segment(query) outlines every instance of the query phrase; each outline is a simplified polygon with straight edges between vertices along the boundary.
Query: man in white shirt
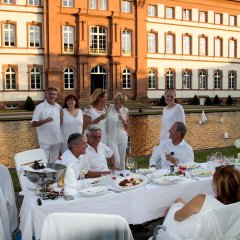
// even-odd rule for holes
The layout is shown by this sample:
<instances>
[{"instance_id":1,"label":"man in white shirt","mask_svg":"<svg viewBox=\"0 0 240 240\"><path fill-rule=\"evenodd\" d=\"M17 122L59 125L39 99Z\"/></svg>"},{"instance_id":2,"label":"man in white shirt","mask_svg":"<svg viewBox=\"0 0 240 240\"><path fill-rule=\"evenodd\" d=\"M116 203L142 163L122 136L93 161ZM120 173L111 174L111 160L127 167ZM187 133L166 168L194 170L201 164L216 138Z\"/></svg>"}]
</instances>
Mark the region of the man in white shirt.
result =
<instances>
[{"instance_id":1,"label":"man in white shirt","mask_svg":"<svg viewBox=\"0 0 240 240\"><path fill-rule=\"evenodd\" d=\"M58 160L56 163L62 164L68 167L70 164L74 172L76 181L80 176L80 171L81 169L88 170L88 160L86 154L87 143L86 139L83 134L77 133L75 133L70 135L67 142L68 146L68 148Z\"/></svg>"},{"instance_id":2,"label":"man in white shirt","mask_svg":"<svg viewBox=\"0 0 240 240\"><path fill-rule=\"evenodd\" d=\"M149 165L150 167L165 168L171 166L169 165L173 165L177 166L178 163L181 163L194 162L194 156L192 147L184 141L184 138L187 131L185 124L182 122L175 122L172 126L169 131L170 135L170 139L162 142L156 149L153 153L149 161Z\"/></svg>"},{"instance_id":3,"label":"man in white shirt","mask_svg":"<svg viewBox=\"0 0 240 240\"><path fill-rule=\"evenodd\" d=\"M37 128L38 137L40 148L44 150L48 161L54 163L57 159L60 151L61 143L63 142L61 130L60 125L60 112L62 109L60 105L56 103L57 95L57 88L49 87L46 91L46 97L45 101L36 106L33 114L32 121L32 126Z\"/></svg>"},{"instance_id":4,"label":"man in white shirt","mask_svg":"<svg viewBox=\"0 0 240 240\"><path fill-rule=\"evenodd\" d=\"M98 125L94 124L92 124L87 127L86 132L88 146L86 150L86 155L88 156L89 170L88 174L85 176L90 177L99 177L103 174L111 174L111 171L115 171L115 161L114 157L113 152L109 147L104 144L100 142L101 138L101 129ZM107 162L108 160L109 162L110 170L107 163Z\"/></svg>"}]
</instances>

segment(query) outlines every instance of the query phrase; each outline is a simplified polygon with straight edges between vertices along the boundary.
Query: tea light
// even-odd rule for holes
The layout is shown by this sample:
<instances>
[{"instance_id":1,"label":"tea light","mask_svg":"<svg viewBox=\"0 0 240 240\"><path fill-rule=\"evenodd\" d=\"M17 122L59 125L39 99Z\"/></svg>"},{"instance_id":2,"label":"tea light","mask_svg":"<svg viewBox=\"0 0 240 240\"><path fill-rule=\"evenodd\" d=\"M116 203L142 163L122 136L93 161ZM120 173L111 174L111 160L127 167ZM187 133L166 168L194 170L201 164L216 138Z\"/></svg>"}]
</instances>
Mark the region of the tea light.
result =
<instances>
[{"instance_id":1,"label":"tea light","mask_svg":"<svg viewBox=\"0 0 240 240\"><path fill-rule=\"evenodd\" d=\"M224 139L228 139L229 137L228 132L225 132L224 135Z\"/></svg>"}]
</instances>

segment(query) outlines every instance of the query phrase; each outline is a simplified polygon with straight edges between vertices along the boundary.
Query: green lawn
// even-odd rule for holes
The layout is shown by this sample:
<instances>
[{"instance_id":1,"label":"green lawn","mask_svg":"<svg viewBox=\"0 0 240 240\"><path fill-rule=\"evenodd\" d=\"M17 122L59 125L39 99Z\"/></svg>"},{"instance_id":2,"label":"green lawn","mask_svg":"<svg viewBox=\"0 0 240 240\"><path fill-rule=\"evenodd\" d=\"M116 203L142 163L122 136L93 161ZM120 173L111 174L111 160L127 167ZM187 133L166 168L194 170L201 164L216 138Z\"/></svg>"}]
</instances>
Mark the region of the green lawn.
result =
<instances>
[{"instance_id":1,"label":"green lawn","mask_svg":"<svg viewBox=\"0 0 240 240\"><path fill-rule=\"evenodd\" d=\"M226 147L228 148L215 149L201 150L195 151L194 156L195 154L195 161L200 163L201 162L205 162L207 156L213 154L218 151L221 152L222 152L223 156L230 156L232 155L236 157L239 152L240 154L240 149L238 149L235 147ZM11 175L13 180L13 184L15 189L15 191L21 191L21 187L20 187L17 174L15 169L11 169L10 172ZM137 159L137 167L140 168L148 168L149 158L150 157L142 157Z\"/></svg>"}]
</instances>

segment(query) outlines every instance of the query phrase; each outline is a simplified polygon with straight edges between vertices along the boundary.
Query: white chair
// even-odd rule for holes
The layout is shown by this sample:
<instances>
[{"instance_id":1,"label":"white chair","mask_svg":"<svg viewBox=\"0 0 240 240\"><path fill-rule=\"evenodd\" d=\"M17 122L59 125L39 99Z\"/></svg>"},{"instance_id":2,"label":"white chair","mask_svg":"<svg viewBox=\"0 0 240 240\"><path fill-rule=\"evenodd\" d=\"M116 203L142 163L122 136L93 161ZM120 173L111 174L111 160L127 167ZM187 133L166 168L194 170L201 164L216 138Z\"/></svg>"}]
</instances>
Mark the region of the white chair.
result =
<instances>
[{"instance_id":1,"label":"white chair","mask_svg":"<svg viewBox=\"0 0 240 240\"><path fill-rule=\"evenodd\" d=\"M8 211L5 199L1 189L0 187L0 226L0 237L2 237L1 240L3 239L7 240L11 240L12 239L11 235L10 226L10 222L9 218Z\"/></svg>"},{"instance_id":2,"label":"white chair","mask_svg":"<svg viewBox=\"0 0 240 240\"><path fill-rule=\"evenodd\" d=\"M35 161L36 160L43 160L40 162L48 162L45 154L44 150L43 150L39 148L38 149L34 149L25 151L18 153L14 156L14 160L16 168L16 169L21 187L24 192L25 187L21 177L23 174L21 165L24 164ZM22 191L20 194L23 195Z\"/></svg>"},{"instance_id":3,"label":"white chair","mask_svg":"<svg viewBox=\"0 0 240 240\"><path fill-rule=\"evenodd\" d=\"M235 240L240 239L240 202L232 204L226 205L219 207L210 209L201 215L200 219L196 225L196 230L194 239L201 240L230 240L228 239ZM158 225L154 230L152 240L183 240L183 239L168 231L163 225ZM158 234L158 232L161 228L161 233Z\"/></svg>"},{"instance_id":4,"label":"white chair","mask_svg":"<svg viewBox=\"0 0 240 240\"><path fill-rule=\"evenodd\" d=\"M15 194L11 176L8 169L4 165L0 165L0 187L2 191L7 207L10 223L10 229L12 233L17 227L18 220L17 217L17 211L15 198Z\"/></svg>"},{"instance_id":5,"label":"white chair","mask_svg":"<svg viewBox=\"0 0 240 240\"><path fill-rule=\"evenodd\" d=\"M128 224L125 219L119 216L115 215L96 214L74 213L52 213L45 218L41 234L41 240L98 240L133 240L132 234Z\"/></svg>"}]
</instances>

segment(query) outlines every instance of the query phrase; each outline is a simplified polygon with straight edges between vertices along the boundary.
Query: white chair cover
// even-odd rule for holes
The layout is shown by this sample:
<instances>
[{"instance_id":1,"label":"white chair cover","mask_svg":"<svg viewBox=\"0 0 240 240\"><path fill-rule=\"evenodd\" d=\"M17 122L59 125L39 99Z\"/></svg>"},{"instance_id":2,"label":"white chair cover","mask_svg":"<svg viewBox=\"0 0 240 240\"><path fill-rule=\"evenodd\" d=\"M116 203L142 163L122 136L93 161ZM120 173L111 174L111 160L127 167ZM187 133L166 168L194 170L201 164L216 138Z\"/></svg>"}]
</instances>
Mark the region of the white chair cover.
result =
<instances>
[{"instance_id":1,"label":"white chair cover","mask_svg":"<svg viewBox=\"0 0 240 240\"><path fill-rule=\"evenodd\" d=\"M33 162L33 161L42 159L41 163L42 162L47 162L47 159L45 153L42 149L38 148L39 149L34 149L25 151L18 153L14 156L15 166L16 164L16 169L19 179L20 184L23 191L24 191L24 184L20 176L23 174L22 169L22 164L27 164L25 163Z\"/></svg>"},{"instance_id":2,"label":"white chair cover","mask_svg":"<svg viewBox=\"0 0 240 240\"><path fill-rule=\"evenodd\" d=\"M0 226L1 224L0 231L0 237L3 235L4 237L3 239L10 240L12 239L10 229L10 222L7 207L1 188L0 189ZM3 233L2 231L3 229Z\"/></svg>"},{"instance_id":3,"label":"white chair cover","mask_svg":"<svg viewBox=\"0 0 240 240\"><path fill-rule=\"evenodd\" d=\"M232 204L229 205L225 205L221 207L211 209L202 215L200 222L197 226L196 237L196 239L201 240L206 240L204 239L213 240L217 239L220 240L225 240L229 239L233 240L236 239L240 239L240 202Z\"/></svg>"},{"instance_id":4,"label":"white chair cover","mask_svg":"<svg viewBox=\"0 0 240 240\"><path fill-rule=\"evenodd\" d=\"M132 234L126 220L119 216L115 215L95 214L73 213L54 213L49 215L45 218L42 230L41 236L41 240L98 240L133 240Z\"/></svg>"},{"instance_id":5,"label":"white chair cover","mask_svg":"<svg viewBox=\"0 0 240 240\"><path fill-rule=\"evenodd\" d=\"M12 233L17 227L18 220L17 219L17 211L15 197L14 189L11 176L7 167L0 165L0 187L2 191L7 207L10 223L10 229Z\"/></svg>"},{"instance_id":6,"label":"white chair cover","mask_svg":"<svg viewBox=\"0 0 240 240\"><path fill-rule=\"evenodd\" d=\"M2 222L0 217L0 239L2 240L6 240L3 227Z\"/></svg>"}]
</instances>

